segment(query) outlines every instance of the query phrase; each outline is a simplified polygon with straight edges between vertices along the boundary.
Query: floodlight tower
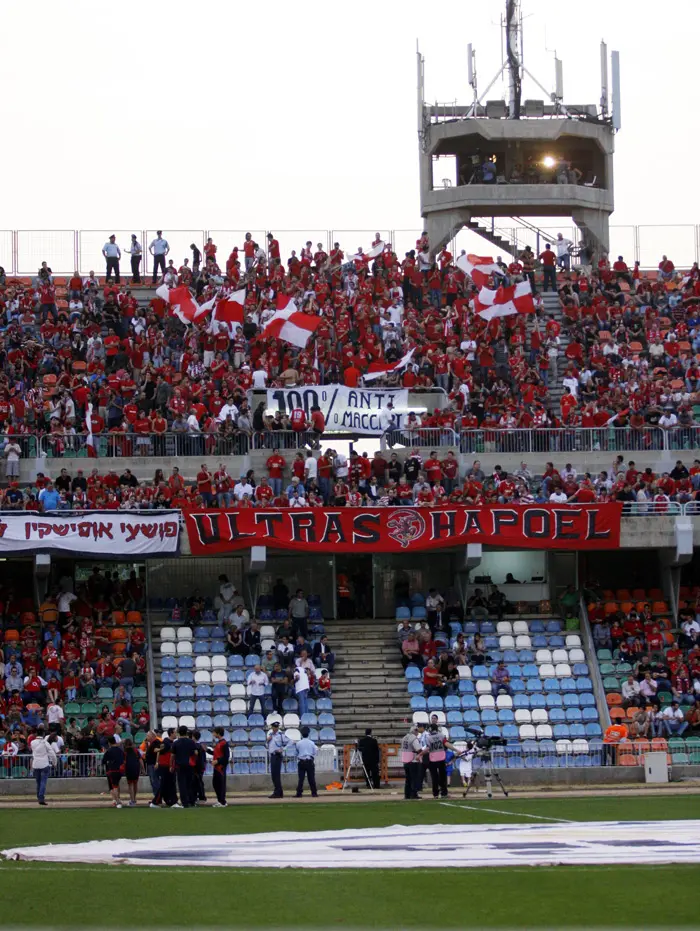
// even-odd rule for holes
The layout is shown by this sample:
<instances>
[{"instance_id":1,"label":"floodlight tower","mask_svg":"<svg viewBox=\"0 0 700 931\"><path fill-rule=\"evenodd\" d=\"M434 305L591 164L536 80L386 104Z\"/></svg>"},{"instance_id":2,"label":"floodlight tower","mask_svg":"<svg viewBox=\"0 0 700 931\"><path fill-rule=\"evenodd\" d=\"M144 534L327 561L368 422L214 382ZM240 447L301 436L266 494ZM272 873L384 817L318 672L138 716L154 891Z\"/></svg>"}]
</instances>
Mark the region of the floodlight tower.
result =
<instances>
[{"instance_id":1,"label":"floodlight tower","mask_svg":"<svg viewBox=\"0 0 700 931\"><path fill-rule=\"evenodd\" d=\"M472 100L462 105L427 104L424 91L425 61L417 49L418 81L418 123L421 207L433 254L449 241L465 226L487 239L501 251L515 253L525 243L508 241L496 228L525 227L537 232L527 217L571 218L595 256L609 250L609 218L614 208L613 168L614 136L620 128L619 53L611 53L612 110L608 104L608 59L606 43L601 43L601 95L599 104L577 105L564 102L563 63L555 56L553 89L548 90L525 66L523 51L523 24L520 0L505 0L505 14L501 22L505 49L500 70L481 92L477 87L475 52L470 44L467 50L467 68ZM536 86L545 99L521 99L525 80ZM455 164L454 177L444 180L445 168L437 164L441 156L451 156ZM487 99L487 94L500 79L505 85L501 99ZM479 218L489 218L487 224L477 222Z\"/></svg>"}]
</instances>

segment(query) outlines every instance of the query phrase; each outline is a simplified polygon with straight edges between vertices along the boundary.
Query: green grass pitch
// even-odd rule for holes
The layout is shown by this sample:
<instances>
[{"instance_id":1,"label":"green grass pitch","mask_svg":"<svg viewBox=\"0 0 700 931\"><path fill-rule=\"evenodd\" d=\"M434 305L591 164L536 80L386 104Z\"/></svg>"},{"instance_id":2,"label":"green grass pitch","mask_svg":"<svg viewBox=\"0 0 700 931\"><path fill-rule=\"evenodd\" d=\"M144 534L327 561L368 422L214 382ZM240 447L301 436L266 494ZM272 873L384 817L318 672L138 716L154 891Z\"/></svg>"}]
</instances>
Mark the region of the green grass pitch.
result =
<instances>
[{"instance_id":1,"label":"green grass pitch","mask_svg":"<svg viewBox=\"0 0 700 931\"><path fill-rule=\"evenodd\" d=\"M193 868L58 864L1 861L0 866L0 899L5 917L13 926L66 928L113 927L359 928L570 927L700 927L700 865L543 867L395 870L239 870L232 868ZM414 824L429 832L432 823L533 823L527 815L576 821L700 819L700 796L573 798L468 800L474 808L460 808L461 798L453 797L450 808L428 800L417 803L377 802L367 803L231 805L226 809L157 811L146 809L0 809L0 848L38 844L171 834L206 834L317 830Z\"/></svg>"}]
</instances>

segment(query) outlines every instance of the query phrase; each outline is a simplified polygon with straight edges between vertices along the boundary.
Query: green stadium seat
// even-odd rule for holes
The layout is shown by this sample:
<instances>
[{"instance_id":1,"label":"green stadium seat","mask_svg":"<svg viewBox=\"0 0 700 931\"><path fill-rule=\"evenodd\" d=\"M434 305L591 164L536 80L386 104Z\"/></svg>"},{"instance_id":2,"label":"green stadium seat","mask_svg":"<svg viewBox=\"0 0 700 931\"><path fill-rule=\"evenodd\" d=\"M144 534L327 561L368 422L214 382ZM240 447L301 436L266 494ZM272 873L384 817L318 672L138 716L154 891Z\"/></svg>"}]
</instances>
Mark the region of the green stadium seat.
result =
<instances>
[{"instance_id":1,"label":"green stadium seat","mask_svg":"<svg viewBox=\"0 0 700 931\"><path fill-rule=\"evenodd\" d=\"M84 715L97 715L98 711L97 705L93 702L86 702L82 704L80 711Z\"/></svg>"},{"instance_id":2,"label":"green stadium seat","mask_svg":"<svg viewBox=\"0 0 700 931\"><path fill-rule=\"evenodd\" d=\"M600 665L600 672L602 676L607 676L614 675L616 670L614 664L610 663L604 663Z\"/></svg>"},{"instance_id":3,"label":"green stadium seat","mask_svg":"<svg viewBox=\"0 0 700 931\"><path fill-rule=\"evenodd\" d=\"M132 699L147 699L147 689L141 686L139 687L135 687L132 692Z\"/></svg>"},{"instance_id":4,"label":"green stadium seat","mask_svg":"<svg viewBox=\"0 0 700 931\"><path fill-rule=\"evenodd\" d=\"M599 649L597 652L597 657L600 662L608 662L612 660L612 654L610 650L606 649Z\"/></svg>"},{"instance_id":5,"label":"green stadium seat","mask_svg":"<svg viewBox=\"0 0 700 931\"><path fill-rule=\"evenodd\" d=\"M657 696L662 706L667 705L671 703L673 699L672 693L666 691L662 691L657 694Z\"/></svg>"},{"instance_id":6,"label":"green stadium seat","mask_svg":"<svg viewBox=\"0 0 700 931\"><path fill-rule=\"evenodd\" d=\"M76 702L67 702L64 706L64 713L66 718L72 715L76 715L80 714L81 710L80 704Z\"/></svg>"},{"instance_id":7,"label":"green stadium seat","mask_svg":"<svg viewBox=\"0 0 700 931\"><path fill-rule=\"evenodd\" d=\"M684 752L675 752L671 754L672 763L677 765L684 764L688 764L689 760L688 754Z\"/></svg>"},{"instance_id":8,"label":"green stadium seat","mask_svg":"<svg viewBox=\"0 0 700 931\"><path fill-rule=\"evenodd\" d=\"M603 681L603 685L606 691L613 691L617 692L619 690L619 686L618 679L613 676L606 676Z\"/></svg>"},{"instance_id":9,"label":"green stadium seat","mask_svg":"<svg viewBox=\"0 0 700 931\"><path fill-rule=\"evenodd\" d=\"M113 692L112 688L108 687L103 687L98 690L97 697L100 700L107 700L111 701L113 698Z\"/></svg>"}]
</instances>

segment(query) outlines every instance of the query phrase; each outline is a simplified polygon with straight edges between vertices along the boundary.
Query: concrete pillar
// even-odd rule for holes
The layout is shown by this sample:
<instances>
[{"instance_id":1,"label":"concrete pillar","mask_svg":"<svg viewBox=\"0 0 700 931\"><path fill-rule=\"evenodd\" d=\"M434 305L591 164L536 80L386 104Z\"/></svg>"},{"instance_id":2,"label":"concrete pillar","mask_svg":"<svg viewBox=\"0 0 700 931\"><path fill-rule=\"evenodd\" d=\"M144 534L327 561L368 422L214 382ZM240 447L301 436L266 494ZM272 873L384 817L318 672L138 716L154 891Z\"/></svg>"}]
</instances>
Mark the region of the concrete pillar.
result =
<instances>
[{"instance_id":1,"label":"concrete pillar","mask_svg":"<svg viewBox=\"0 0 700 931\"><path fill-rule=\"evenodd\" d=\"M471 219L470 211L463 209L452 209L443 211L428 213L425 220L425 228L428 233L430 245L430 255L435 256Z\"/></svg>"},{"instance_id":2,"label":"concrete pillar","mask_svg":"<svg viewBox=\"0 0 700 931\"><path fill-rule=\"evenodd\" d=\"M573 220L582 231L586 242L593 251L596 259L604 252L609 252L610 237L609 232L609 212L588 208L577 208L572 214Z\"/></svg>"}]
</instances>

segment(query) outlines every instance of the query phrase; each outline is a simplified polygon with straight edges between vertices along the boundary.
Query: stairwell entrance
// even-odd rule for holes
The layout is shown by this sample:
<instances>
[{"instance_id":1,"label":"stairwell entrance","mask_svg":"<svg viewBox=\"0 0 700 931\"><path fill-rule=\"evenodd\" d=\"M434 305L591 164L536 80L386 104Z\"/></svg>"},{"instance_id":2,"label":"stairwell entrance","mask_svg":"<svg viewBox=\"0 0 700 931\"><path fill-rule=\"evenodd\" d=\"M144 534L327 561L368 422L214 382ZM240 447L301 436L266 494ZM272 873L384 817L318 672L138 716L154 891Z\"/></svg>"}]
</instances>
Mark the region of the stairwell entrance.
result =
<instances>
[{"instance_id":1,"label":"stairwell entrance","mask_svg":"<svg viewBox=\"0 0 700 931\"><path fill-rule=\"evenodd\" d=\"M373 556L369 554L358 555L352 554L339 554L336 558L336 597L337 617L341 619L354 618L375 618L373 575Z\"/></svg>"}]
</instances>

